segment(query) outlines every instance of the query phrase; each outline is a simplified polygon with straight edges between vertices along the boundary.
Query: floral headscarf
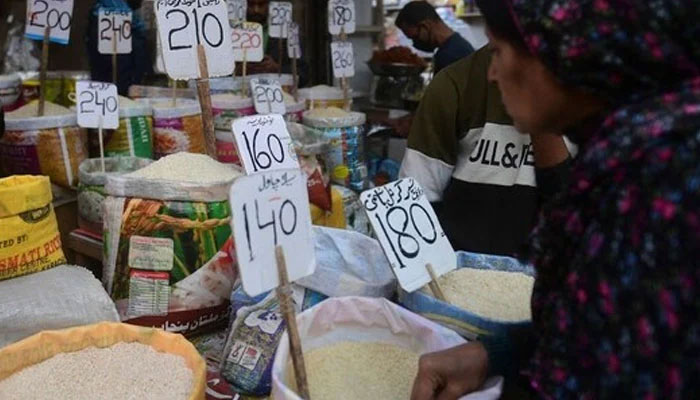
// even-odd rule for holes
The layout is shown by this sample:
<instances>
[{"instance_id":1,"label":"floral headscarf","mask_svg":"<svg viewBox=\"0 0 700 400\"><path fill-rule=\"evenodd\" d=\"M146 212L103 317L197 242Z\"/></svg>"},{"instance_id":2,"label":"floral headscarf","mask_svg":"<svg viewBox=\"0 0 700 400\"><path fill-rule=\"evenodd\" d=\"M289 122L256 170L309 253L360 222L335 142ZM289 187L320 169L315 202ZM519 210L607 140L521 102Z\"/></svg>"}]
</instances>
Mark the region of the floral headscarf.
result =
<instances>
[{"instance_id":1,"label":"floral headscarf","mask_svg":"<svg viewBox=\"0 0 700 400\"><path fill-rule=\"evenodd\" d=\"M608 101L611 106L601 118L572 129L586 140L574 164L568 189L549 205L533 235L530 255L537 269L537 281L533 295L533 322L539 338L528 372L533 388L544 398L570 398L671 399L692 398L700 393L700 139L700 5L697 0L506 0L527 45L566 86L584 89Z\"/></svg>"}]
</instances>

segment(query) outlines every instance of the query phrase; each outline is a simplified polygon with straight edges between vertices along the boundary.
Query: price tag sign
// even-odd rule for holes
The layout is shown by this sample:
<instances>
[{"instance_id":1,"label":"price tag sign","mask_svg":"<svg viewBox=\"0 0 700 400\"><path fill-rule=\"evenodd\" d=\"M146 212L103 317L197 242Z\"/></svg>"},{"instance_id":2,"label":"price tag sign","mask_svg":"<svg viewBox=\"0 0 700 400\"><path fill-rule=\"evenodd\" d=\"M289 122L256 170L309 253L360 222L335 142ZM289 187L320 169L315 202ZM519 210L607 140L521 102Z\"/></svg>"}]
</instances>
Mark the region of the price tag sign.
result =
<instances>
[{"instance_id":1,"label":"price tag sign","mask_svg":"<svg viewBox=\"0 0 700 400\"><path fill-rule=\"evenodd\" d=\"M277 265L275 257L275 246L282 246L285 252L289 277L291 282L312 274L315 269L315 254L311 231L311 224L306 175L301 169L272 171L241 177L234 181L230 191L230 202L232 213L232 227L236 251L243 287L248 295L255 296L275 288L279 285Z\"/></svg>"},{"instance_id":2,"label":"price tag sign","mask_svg":"<svg viewBox=\"0 0 700 400\"><path fill-rule=\"evenodd\" d=\"M105 9L100 9L98 13L99 22L98 33L98 50L100 54L115 54L115 49L117 54L128 54L132 52L132 13L125 11ZM116 48L114 42L114 41L116 41Z\"/></svg>"},{"instance_id":3,"label":"price tag sign","mask_svg":"<svg viewBox=\"0 0 700 400\"><path fill-rule=\"evenodd\" d=\"M25 28L25 36L34 40L43 40L45 28L50 27L49 41L66 45L69 43L70 30L72 24L73 0L27 0L27 16Z\"/></svg>"},{"instance_id":4,"label":"price tag sign","mask_svg":"<svg viewBox=\"0 0 700 400\"><path fill-rule=\"evenodd\" d=\"M286 114L286 109L283 92L279 81L262 78L255 78L250 81L252 95L256 112L259 114Z\"/></svg>"},{"instance_id":5,"label":"price tag sign","mask_svg":"<svg viewBox=\"0 0 700 400\"><path fill-rule=\"evenodd\" d=\"M278 2L272 1L269 5L268 25L269 29L269 36L273 38L286 38L288 35L288 31L289 25L292 21L292 3L288 2Z\"/></svg>"},{"instance_id":6,"label":"price tag sign","mask_svg":"<svg viewBox=\"0 0 700 400\"><path fill-rule=\"evenodd\" d=\"M456 268L456 255L440 225L434 211L424 195L423 189L413 178L406 178L362 193L360 199L371 221L373 228L399 282L400 286L410 293L429 283L431 279L426 266L431 263L438 277Z\"/></svg>"},{"instance_id":7,"label":"price tag sign","mask_svg":"<svg viewBox=\"0 0 700 400\"><path fill-rule=\"evenodd\" d=\"M232 42L235 61L240 62L246 61L249 62L258 62L262 61L264 57L263 42L263 28L261 24L250 22L235 23L232 29Z\"/></svg>"},{"instance_id":8,"label":"price tag sign","mask_svg":"<svg viewBox=\"0 0 700 400\"><path fill-rule=\"evenodd\" d=\"M328 19L329 33L332 35L339 35L342 31L346 34L354 33L356 29L355 4L354 0L329 0L328 7Z\"/></svg>"},{"instance_id":9,"label":"price tag sign","mask_svg":"<svg viewBox=\"0 0 700 400\"><path fill-rule=\"evenodd\" d=\"M289 27L289 33L287 43L288 58L293 59L297 59L301 58L302 53L301 49L300 36L300 29L298 24L292 22Z\"/></svg>"},{"instance_id":10,"label":"price tag sign","mask_svg":"<svg viewBox=\"0 0 700 400\"><path fill-rule=\"evenodd\" d=\"M333 73L336 78L341 78L352 77L355 73L354 52L352 43L348 42L331 42L331 53L333 68Z\"/></svg>"},{"instance_id":11,"label":"price tag sign","mask_svg":"<svg viewBox=\"0 0 700 400\"><path fill-rule=\"evenodd\" d=\"M77 108L78 125L85 128L94 128L117 129L119 125L119 110L118 97L116 85L109 83L90 81L77 81L76 88L78 97Z\"/></svg>"},{"instance_id":12,"label":"price tag sign","mask_svg":"<svg viewBox=\"0 0 700 400\"><path fill-rule=\"evenodd\" d=\"M287 130L285 121L281 115L259 115L236 119L232 124L232 128L237 147L242 160L243 166L247 174L280 169L289 169L300 168L294 147L290 136Z\"/></svg>"},{"instance_id":13,"label":"price tag sign","mask_svg":"<svg viewBox=\"0 0 700 400\"><path fill-rule=\"evenodd\" d=\"M231 24L242 22L246 20L247 12L247 0L227 0L228 12L229 20Z\"/></svg>"},{"instance_id":14,"label":"price tag sign","mask_svg":"<svg viewBox=\"0 0 700 400\"><path fill-rule=\"evenodd\" d=\"M199 67L197 52L197 46L201 44L205 49L210 77L232 75L235 66L234 61L230 25L228 21L228 8L224 0L155 0L155 7L159 36L161 40L167 73L172 79L195 79L201 77Z\"/></svg>"}]
</instances>

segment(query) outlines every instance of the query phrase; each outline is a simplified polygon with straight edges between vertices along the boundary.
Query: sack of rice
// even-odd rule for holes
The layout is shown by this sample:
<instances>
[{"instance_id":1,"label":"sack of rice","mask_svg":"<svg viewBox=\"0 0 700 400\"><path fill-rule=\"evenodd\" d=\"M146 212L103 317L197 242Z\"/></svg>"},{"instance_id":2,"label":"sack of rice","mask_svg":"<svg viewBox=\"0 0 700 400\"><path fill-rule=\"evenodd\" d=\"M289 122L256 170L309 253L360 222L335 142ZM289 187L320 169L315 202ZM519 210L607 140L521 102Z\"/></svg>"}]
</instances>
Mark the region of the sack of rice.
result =
<instances>
[{"instance_id":1,"label":"sack of rice","mask_svg":"<svg viewBox=\"0 0 700 400\"><path fill-rule=\"evenodd\" d=\"M150 102L153 110L153 122L154 158L158 159L164 156L180 152L199 153L205 153L205 142L200 105L196 100L177 99L174 107L171 100L159 99Z\"/></svg>"},{"instance_id":2,"label":"sack of rice","mask_svg":"<svg viewBox=\"0 0 700 400\"><path fill-rule=\"evenodd\" d=\"M0 350L0 398L7 400L42 399L73 400L111 400L134 399L173 400L205 400L206 370L205 363L192 344L181 336L154 329L138 327L124 324L103 322L98 324L55 331L45 331Z\"/></svg>"},{"instance_id":3,"label":"sack of rice","mask_svg":"<svg viewBox=\"0 0 700 400\"><path fill-rule=\"evenodd\" d=\"M152 110L150 106L141 102L138 102L125 97L119 96L119 127L115 130L104 130L103 134L104 146L104 153L106 157L121 156L127 156L153 159L153 125ZM96 132L90 135L90 155L96 158L99 154L99 136Z\"/></svg>"},{"instance_id":4,"label":"sack of rice","mask_svg":"<svg viewBox=\"0 0 700 400\"><path fill-rule=\"evenodd\" d=\"M103 283L116 303L121 320L140 325L163 327L167 330L187 334L224 322L228 315L228 301L236 276L232 248L228 194L231 183L241 173L230 165L222 164L205 155L188 153L177 153L163 158L137 171L124 175L107 177L103 233L106 257L104 261Z\"/></svg>"},{"instance_id":5,"label":"sack of rice","mask_svg":"<svg viewBox=\"0 0 700 400\"><path fill-rule=\"evenodd\" d=\"M48 175L53 183L66 187L76 187L78 182L78 166L88 157L87 144L87 130L77 127L77 118L75 112L61 106L46 102L45 107L45 116L37 117L38 102L33 102L5 115L5 133L0 139L0 159L6 172L10 174L23 174Z\"/></svg>"},{"instance_id":6,"label":"sack of rice","mask_svg":"<svg viewBox=\"0 0 700 400\"><path fill-rule=\"evenodd\" d=\"M465 343L463 339L453 332L383 299L356 297L331 298L296 316L304 355L311 398L340 400L361 399L410 399L413 382L418 370L418 361L421 354L447 349ZM296 391L287 335L286 332L280 340L272 371L273 386L272 391L273 398L280 400L301 400ZM465 400L497 400L501 395L503 379L498 376L487 380L481 390L460 399Z\"/></svg>"},{"instance_id":7,"label":"sack of rice","mask_svg":"<svg viewBox=\"0 0 700 400\"><path fill-rule=\"evenodd\" d=\"M21 90L21 78L15 74L8 75L0 75L0 106L6 113L14 110L20 106L21 96L20 98Z\"/></svg>"},{"instance_id":8,"label":"sack of rice","mask_svg":"<svg viewBox=\"0 0 700 400\"><path fill-rule=\"evenodd\" d=\"M118 321L118 316L114 304L99 282L89 270L77 266L61 265L51 269L12 279L0 281L0 313L0 348L44 330L60 329L106 321Z\"/></svg>"},{"instance_id":9,"label":"sack of rice","mask_svg":"<svg viewBox=\"0 0 700 400\"><path fill-rule=\"evenodd\" d=\"M142 168L150 164L152 161L145 158L131 157L116 157L112 158L105 158L104 162L105 166L105 172L102 172L102 163L100 159L89 159L80 164L79 171L80 182L78 190L78 225L83 229L100 234L102 233L103 217L103 203L107 195L105 189L105 185L107 180L107 176L113 176L126 174Z\"/></svg>"},{"instance_id":10,"label":"sack of rice","mask_svg":"<svg viewBox=\"0 0 700 400\"><path fill-rule=\"evenodd\" d=\"M411 293L399 290L399 302L405 307L455 331L466 338L475 339L487 336L510 343L509 335L531 326L530 299L534 282L532 267L521 263L513 258L463 252L457 252L457 269L439 279L449 303L443 302L433 297L428 288Z\"/></svg>"},{"instance_id":11,"label":"sack of rice","mask_svg":"<svg viewBox=\"0 0 700 400\"><path fill-rule=\"evenodd\" d=\"M66 259L61 246L61 239L52 203L52 194L49 179L44 176L30 176L25 175L0 178L0 281L48 269L66 263Z\"/></svg>"},{"instance_id":12,"label":"sack of rice","mask_svg":"<svg viewBox=\"0 0 700 400\"><path fill-rule=\"evenodd\" d=\"M325 156L326 164L330 172L331 179L334 183L348 187L358 192L365 188L367 181L367 168L364 155L364 125L367 117L363 113L349 112L336 108L327 108L325 109L313 109L305 112L303 119L304 124L323 132L323 137L329 141Z\"/></svg>"}]
</instances>

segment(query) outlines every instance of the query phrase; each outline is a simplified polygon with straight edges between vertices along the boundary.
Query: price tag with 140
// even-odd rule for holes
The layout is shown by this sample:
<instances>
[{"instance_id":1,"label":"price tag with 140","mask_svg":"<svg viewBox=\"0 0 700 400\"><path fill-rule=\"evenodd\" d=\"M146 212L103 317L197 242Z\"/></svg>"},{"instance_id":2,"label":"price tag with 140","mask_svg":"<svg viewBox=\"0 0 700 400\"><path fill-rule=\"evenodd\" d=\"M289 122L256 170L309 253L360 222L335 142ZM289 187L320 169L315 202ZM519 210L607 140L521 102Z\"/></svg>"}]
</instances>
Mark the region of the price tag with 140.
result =
<instances>
[{"instance_id":1,"label":"price tag with 140","mask_svg":"<svg viewBox=\"0 0 700 400\"><path fill-rule=\"evenodd\" d=\"M155 0L155 9L158 25L158 32L161 41L166 70L169 76L174 79L190 79L201 78L199 67L197 48L201 44L205 50L210 77L231 75L235 67L227 5L225 0Z\"/></svg>"},{"instance_id":2,"label":"price tag with 140","mask_svg":"<svg viewBox=\"0 0 700 400\"><path fill-rule=\"evenodd\" d=\"M308 200L307 181L305 173L299 169L264 172L239 178L233 182L230 193L230 203L233 217L231 221L236 251L243 287L248 295L255 296L275 288L279 285L278 273L275 252L276 245L284 249L290 283L313 273L315 269L315 252L311 232L311 220Z\"/></svg>"},{"instance_id":3,"label":"price tag with 140","mask_svg":"<svg viewBox=\"0 0 700 400\"><path fill-rule=\"evenodd\" d=\"M411 293L432 281L426 267L430 263L439 277L456 268L456 255L441 227L434 211L424 195L423 190L413 178L406 178L362 193L360 198L382 247L402 288Z\"/></svg>"},{"instance_id":4,"label":"price tag with 140","mask_svg":"<svg viewBox=\"0 0 700 400\"><path fill-rule=\"evenodd\" d=\"M287 130L285 121L281 115L275 114L271 115L262 115L239 118L232 123L232 128L238 151L244 168L247 174L278 169L284 169L299 168L299 164L291 138Z\"/></svg>"},{"instance_id":5,"label":"price tag with 140","mask_svg":"<svg viewBox=\"0 0 700 400\"><path fill-rule=\"evenodd\" d=\"M94 128L117 129L119 125L119 109L117 89L114 84L91 81L77 81L76 88L78 98L77 103L77 109L78 125L85 128Z\"/></svg>"},{"instance_id":6,"label":"price tag with 140","mask_svg":"<svg viewBox=\"0 0 700 400\"><path fill-rule=\"evenodd\" d=\"M333 73L336 78L341 78L352 77L355 73L354 56L353 45L349 42L331 42L331 53L333 69Z\"/></svg>"},{"instance_id":7,"label":"price tag with 140","mask_svg":"<svg viewBox=\"0 0 700 400\"><path fill-rule=\"evenodd\" d=\"M273 38L286 38L288 35L288 31L289 25L292 21L292 3L288 2L280 2L272 1L269 5L268 25L269 29L269 36Z\"/></svg>"},{"instance_id":8,"label":"price tag with 140","mask_svg":"<svg viewBox=\"0 0 700 400\"><path fill-rule=\"evenodd\" d=\"M100 9L98 15L99 22L98 37L98 50L100 54L115 54L115 45L114 41L116 40L116 54L129 54L132 50L132 12L106 9Z\"/></svg>"},{"instance_id":9,"label":"price tag with 140","mask_svg":"<svg viewBox=\"0 0 700 400\"><path fill-rule=\"evenodd\" d=\"M50 41L62 44L68 44L72 22L73 4L74 0L27 0L27 16L25 28L25 36L34 40L43 40L45 29L48 25L50 29L49 37Z\"/></svg>"},{"instance_id":10,"label":"price tag with 140","mask_svg":"<svg viewBox=\"0 0 700 400\"><path fill-rule=\"evenodd\" d=\"M255 78L250 80L251 90L256 111L259 114L285 114L286 110L286 106L284 100L284 95L279 81L275 80L271 80L264 78Z\"/></svg>"},{"instance_id":11,"label":"price tag with 140","mask_svg":"<svg viewBox=\"0 0 700 400\"><path fill-rule=\"evenodd\" d=\"M328 4L328 19L329 33L332 35L338 35L342 33L349 34L354 33L356 29L355 6L354 0L330 0Z\"/></svg>"},{"instance_id":12,"label":"price tag with 140","mask_svg":"<svg viewBox=\"0 0 700 400\"><path fill-rule=\"evenodd\" d=\"M235 61L240 62L244 61L249 62L258 62L262 61L264 57L263 44L263 28L261 24L250 22L241 22L234 25L232 29L232 42Z\"/></svg>"}]
</instances>

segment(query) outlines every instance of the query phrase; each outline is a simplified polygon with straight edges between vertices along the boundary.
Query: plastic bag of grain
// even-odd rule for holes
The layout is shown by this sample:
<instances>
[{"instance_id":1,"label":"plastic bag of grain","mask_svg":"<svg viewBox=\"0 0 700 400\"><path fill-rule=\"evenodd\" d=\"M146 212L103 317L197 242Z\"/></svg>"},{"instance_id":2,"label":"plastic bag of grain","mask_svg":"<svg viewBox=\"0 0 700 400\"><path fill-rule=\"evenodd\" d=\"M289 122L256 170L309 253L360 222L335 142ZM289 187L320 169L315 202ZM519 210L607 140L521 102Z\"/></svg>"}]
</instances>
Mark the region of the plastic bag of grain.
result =
<instances>
[{"instance_id":1,"label":"plastic bag of grain","mask_svg":"<svg viewBox=\"0 0 700 400\"><path fill-rule=\"evenodd\" d=\"M156 99L150 102L153 112L153 124L154 128L153 137L154 143L153 147L155 159L180 152L205 153L205 143L200 105L197 101L184 99L177 99L173 107L172 100L162 99Z\"/></svg>"},{"instance_id":2,"label":"plastic bag of grain","mask_svg":"<svg viewBox=\"0 0 700 400\"><path fill-rule=\"evenodd\" d=\"M285 100L286 112L284 117L287 122L301 123L303 119L303 115L306 110L306 103L302 98L298 101L294 100L294 98L286 93L284 93Z\"/></svg>"},{"instance_id":3,"label":"plastic bag of grain","mask_svg":"<svg viewBox=\"0 0 700 400\"><path fill-rule=\"evenodd\" d=\"M304 112L303 124L323 132L323 137L329 141L325 156L326 165L330 172L331 179L334 183L348 187L358 192L365 188L367 181L367 167L365 163L364 148L364 125L366 121L365 113L349 112L336 108L326 108L324 109L314 109Z\"/></svg>"},{"instance_id":4,"label":"plastic bag of grain","mask_svg":"<svg viewBox=\"0 0 700 400\"><path fill-rule=\"evenodd\" d=\"M75 112L61 106L46 102L45 107L45 116L37 117L38 102L33 102L5 115L5 133L0 139L0 159L6 172L10 174L23 174L48 175L53 183L66 187L76 187L78 182L78 166L88 157L87 144L87 130L77 127L77 118Z\"/></svg>"},{"instance_id":5,"label":"plastic bag of grain","mask_svg":"<svg viewBox=\"0 0 700 400\"><path fill-rule=\"evenodd\" d=\"M310 203L326 211L331 210L330 178L323 159L328 144L327 140L323 138L323 132L305 126L294 122L287 122L287 128L292 139L301 169L305 172L308 178L307 182L309 198Z\"/></svg>"},{"instance_id":6,"label":"plastic bag of grain","mask_svg":"<svg viewBox=\"0 0 700 400\"><path fill-rule=\"evenodd\" d=\"M114 304L98 281L89 270L76 266L62 265L51 269L0 282L0 348L44 330L59 329L105 321L118 321L118 316Z\"/></svg>"},{"instance_id":7,"label":"plastic bag of grain","mask_svg":"<svg viewBox=\"0 0 700 400\"><path fill-rule=\"evenodd\" d=\"M205 400L206 368L205 363L192 344L182 337L158 330L117 323L104 322L97 324L55 331L45 331L0 350L0 390L12 389L0 397L12 399L39 398L52 398L58 394L63 398L78 399L119 399L132 398L182 400ZM47 369L41 362L48 361L55 366L46 372L45 381L36 381L43 374L36 368ZM21 376L10 376L31 367L33 371L27 371ZM28 385L21 382L33 382ZM146 345L149 349L137 344Z\"/></svg>"},{"instance_id":8,"label":"plastic bag of grain","mask_svg":"<svg viewBox=\"0 0 700 400\"><path fill-rule=\"evenodd\" d=\"M78 225L83 229L100 234L102 233L103 217L103 203L107 195L105 189L105 185L107 180L107 176L113 176L126 174L142 168L150 164L152 161L145 158L131 157L115 157L113 158L105 158L104 162L105 166L105 172L102 172L102 163L100 159L89 159L84 161L79 168L80 184L78 190Z\"/></svg>"},{"instance_id":9,"label":"plastic bag of grain","mask_svg":"<svg viewBox=\"0 0 700 400\"><path fill-rule=\"evenodd\" d=\"M135 101L125 97L119 96L119 127L115 130L104 130L104 152L106 157L121 156L126 156L148 158L153 158L153 124L152 111L151 107L147 104ZM95 134L90 136L91 154L97 155L99 150L99 136Z\"/></svg>"},{"instance_id":10,"label":"plastic bag of grain","mask_svg":"<svg viewBox=\"0 0 700 400\"><path fill-rule=\"evenodd\" d=\"M161 159L140 170L124 175L107 177L103 234L106 256L104 261L103 282L116 304L122 320L141 325L162 327L166 330L188 334L217 325L227 320L229 296L237 275L232 250L230 222L231 213L228 198L230 185L240 172L232 166L220 163L205 155L186 153L178 153Z\"/></svg>"},{"instance_id":11,"label":"plastic bag of grain","mask_svg":"<svg viewBox=\"0 0 700 400\"><path fill-rule=\"evenodd\" d=\"M344 400L349 399L405 399L409 398L418 367L418 359L421 354L443 350L465 343L464 339L455 333L384 299L356 297L331 298L296 316L304 354L311 398ZM286 332L281 339L275 358L272 373L273 386L272 390L273 398L279 400L301 400L295 392L288 340ZM482 400L499 399L501 392L503 379L499 377L489 378L480 391L460 398L464 400Z\"/></svg>"},{"instance_id":12,"label":"plastic bag of grain","mask_svg":"<svg viewBox=\"0 0 700 400\"><path fill-rule=\"evenodd\" d=\"M15 74L8 75L0 75L0 106L6 113L14 110L20 106L21 96L20 98L21 90L21 78Z\"/></svg>"},{"instance_id":13,"label":"plastic bag of grain","mask_svg":"<svg viewBox=\"0 0 700 400\"><path fill-rule=\"evenodd\" d=\"M49 179L44 176L25 176L13 176L0 179L0 281L7 279L48 269L67 263L61 246L61 240L52 203L52 194Z\"/></svg>"}]
</instances>

